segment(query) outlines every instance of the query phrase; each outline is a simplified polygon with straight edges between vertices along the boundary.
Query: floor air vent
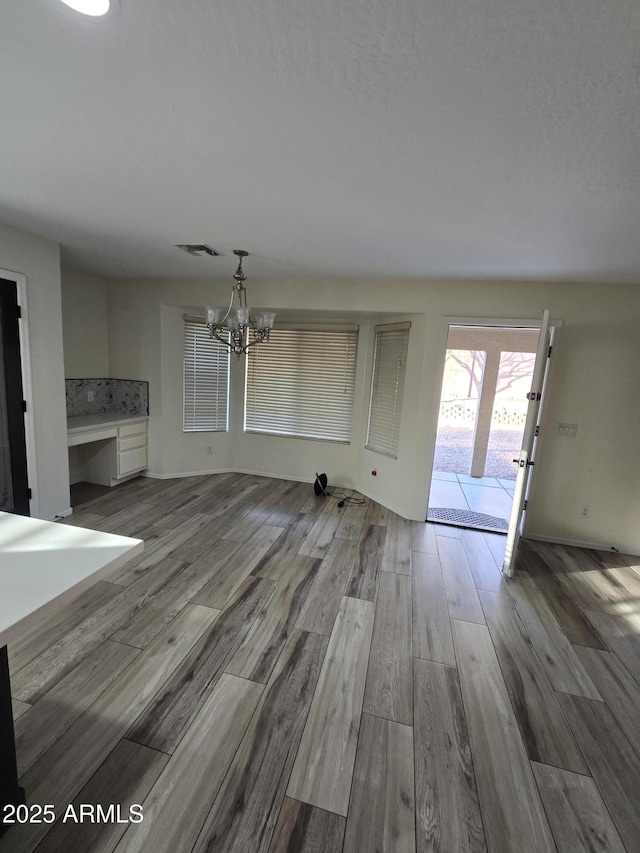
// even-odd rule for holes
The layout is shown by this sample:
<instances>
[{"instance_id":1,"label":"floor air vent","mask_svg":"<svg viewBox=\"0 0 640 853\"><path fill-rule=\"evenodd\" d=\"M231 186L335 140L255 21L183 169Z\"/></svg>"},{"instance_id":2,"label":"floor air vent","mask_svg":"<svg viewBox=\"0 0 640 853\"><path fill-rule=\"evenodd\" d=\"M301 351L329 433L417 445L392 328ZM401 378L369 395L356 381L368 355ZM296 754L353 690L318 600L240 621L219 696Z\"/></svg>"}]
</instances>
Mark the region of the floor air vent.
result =
<instances>
[{"instance_id":1,"label":"floor air vent","mask_svg":"<svg viewBox=\"0 0 640 853\"><path fill-rule=\"evenodd\" d=\"M508 524L505 519L470 511L452 508L430 508L428 510L426 521L444 523L457 526L468 527L506 533L508 529Z\"/></svg>"}]
</instances>

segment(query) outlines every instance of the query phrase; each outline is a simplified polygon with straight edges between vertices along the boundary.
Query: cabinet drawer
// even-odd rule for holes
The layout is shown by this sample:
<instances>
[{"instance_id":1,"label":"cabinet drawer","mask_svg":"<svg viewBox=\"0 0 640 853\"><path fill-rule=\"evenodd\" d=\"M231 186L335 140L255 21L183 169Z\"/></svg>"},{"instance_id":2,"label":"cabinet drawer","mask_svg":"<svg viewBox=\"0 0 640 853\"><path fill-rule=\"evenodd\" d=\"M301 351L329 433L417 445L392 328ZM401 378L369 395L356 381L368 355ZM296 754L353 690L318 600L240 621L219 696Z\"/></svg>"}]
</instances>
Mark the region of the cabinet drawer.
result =
<instances>
[{"instance_id":1,"label":"cabinet drawer","mask_svg":"<svg viewBox=\"0 0 640 853\"><path fill-rule=\"evenodd\" d=\"M116 435L115 427L105 427L78 433L71 433L68 437L67 443L69 447L89 443L96 442L108 439L113 439Z\"/></svg>"},{"instance_id":2,"label":"cabinet drawer","mask_svg":"<svg viewBox=\"0 0 640 853\"><path fill-rule=\"evenodd\" d=\"M120 452L129 450L140 447L145 447L147 442L146 433L142 433L140 434L118 439L118 449Z\"/></svg>"},{"instance_id":3,"label":"cabinet drawer","mask_svg":"<svg viewBox=\"0 0 640 853\"><path fill-rule=\"evenodd\" d=\"M147 450L145 446L129 450L118 452L117 457L117 476L121 477L127 474L142 470L147 467Z\"/></svg>"},{"instance_id":4,"label":"cabinet drawer","mask_svg":"<svg viewBox=\"0 0 640 853\"><path fill-rule=\"evenodd\" d=\"M122 425L118 427L118 437L120 438L140 434L146 434L147 425L146 421L142 421L131 424Z\"/></svg>"}]
</instances>

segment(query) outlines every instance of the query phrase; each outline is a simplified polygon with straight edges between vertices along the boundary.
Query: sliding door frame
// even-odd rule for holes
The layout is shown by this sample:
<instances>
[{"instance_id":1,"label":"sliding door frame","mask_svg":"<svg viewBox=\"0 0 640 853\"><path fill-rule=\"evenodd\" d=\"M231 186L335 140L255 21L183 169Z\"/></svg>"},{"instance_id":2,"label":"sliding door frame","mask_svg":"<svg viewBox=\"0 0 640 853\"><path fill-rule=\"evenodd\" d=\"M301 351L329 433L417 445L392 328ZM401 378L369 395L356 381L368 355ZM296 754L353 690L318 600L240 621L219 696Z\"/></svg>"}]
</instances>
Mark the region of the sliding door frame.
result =
<instances>
[{"instance_id":1,"label":"sliding door frame","mask_svg":"<svg viewBox=\"0 0 640 853\"><path fill-rule=\"evenodd\" d=\"M20 350L23 396L27 404L27 408L24 418L28 484L31 491L31 497L29 503L31 517L39 517L39 508L37 474L35 433L33 403L33 390L31 364L29 322L29 318L27 294L27 280L24 274L0 268L0 278L16 283L18 305L21 311L21 316L19 320L19 328Z\"/></svg>"}]
</instances>

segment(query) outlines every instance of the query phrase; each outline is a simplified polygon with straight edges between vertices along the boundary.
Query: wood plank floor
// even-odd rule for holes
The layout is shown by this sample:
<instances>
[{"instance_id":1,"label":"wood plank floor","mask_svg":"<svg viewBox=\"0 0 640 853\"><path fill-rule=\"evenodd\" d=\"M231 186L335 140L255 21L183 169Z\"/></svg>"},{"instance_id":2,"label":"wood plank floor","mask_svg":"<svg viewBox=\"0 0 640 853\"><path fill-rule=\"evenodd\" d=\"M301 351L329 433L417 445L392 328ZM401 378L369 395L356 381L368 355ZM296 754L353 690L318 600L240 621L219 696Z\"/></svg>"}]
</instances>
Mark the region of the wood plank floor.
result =
<instances>
[{"instance_id":1,"label":"wood plank floor","mask_svg":"<svg viewBox=\"0 0 640 853\"><path fill-rule=\"evenodd\" d=\"M144 538L145 552L9 647L18 762L29 804L54 805L57 822L16 825L0 840L0 853L228 853L375 853L488 851L492 853L640 853L640 559L630 556L522 540L515 579L501 576L503 536L405 520L372 501L338 508L335 500L314 496L310 485L245 475L219 475L161 481L141 477L113 489L79 484L72 489L75 512L65 523ZM119 805L121 821L62 820L69 805L78 811ZM128 822L132 804L142 806L142 822Z\"/></svg>"}]
</instances>

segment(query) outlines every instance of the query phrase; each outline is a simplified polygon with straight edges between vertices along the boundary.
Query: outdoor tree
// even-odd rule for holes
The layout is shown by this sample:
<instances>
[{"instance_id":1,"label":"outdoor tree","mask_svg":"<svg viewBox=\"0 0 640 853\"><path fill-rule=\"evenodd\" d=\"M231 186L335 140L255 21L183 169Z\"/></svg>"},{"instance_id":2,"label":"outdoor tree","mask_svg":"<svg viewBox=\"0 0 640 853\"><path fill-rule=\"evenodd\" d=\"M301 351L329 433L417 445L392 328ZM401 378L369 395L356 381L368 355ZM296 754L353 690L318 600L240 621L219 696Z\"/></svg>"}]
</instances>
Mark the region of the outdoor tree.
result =
<instances>
[{"instance_id":1,"label":"outdoor tree","mask_svg":"<svg viewBox=\"0 0 640 853\"><path fill-rule=\"evenodd\" d=\"M512 387L517 381L531 377L536 354L527 352L502 352L496 396ZM482 385L482 379L486 355L484 351L466 350L447 350L446 356L445 367L453 363L457 364L467 375L468 383L467 398L479 397Z\"/></svg>"},{"instance_id":2,"label":"outdoor tree","mask_svg":"<svg viewBox=\"0 0 640 853\"><path fill-rule=\"evenodd\" d=\"M518 381L522 379L529 379L532 377L535 358L535 353L525 352L503 352L501 357L496 396L509 389Z\"/></svg>"},{"instance_id":3,"label":"outdoor tree","mask_svg":"<svg viewBox=\"0 0 640 853\"><path fill-rule=\"evenodd\" d=\"M445 368L453 362L465 371L468 376L468 388L466 396L469 398L479 396L480 392L486 355L484 351L458 350L449 349L446 351Z\"/></svg>"}]
</instances>

